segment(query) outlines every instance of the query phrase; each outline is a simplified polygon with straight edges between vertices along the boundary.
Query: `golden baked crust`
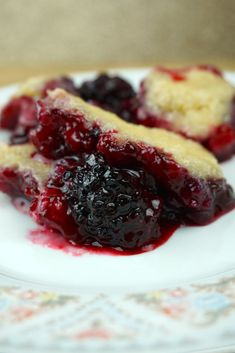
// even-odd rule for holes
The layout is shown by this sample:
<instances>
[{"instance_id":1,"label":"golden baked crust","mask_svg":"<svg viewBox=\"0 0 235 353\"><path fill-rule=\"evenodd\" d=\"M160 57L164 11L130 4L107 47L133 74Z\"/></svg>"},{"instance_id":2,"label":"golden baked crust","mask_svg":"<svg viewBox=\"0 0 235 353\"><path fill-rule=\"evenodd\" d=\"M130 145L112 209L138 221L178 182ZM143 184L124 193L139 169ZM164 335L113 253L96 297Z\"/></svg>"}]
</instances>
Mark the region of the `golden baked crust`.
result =
<instances>
[{"instance_id":1,"label":"golden baked crust","mask_svg":"<svg viewBox=\"0 0 235 353\"><path fill-rule=\"evenodd\" d=\"M204 138L210 133L213 128L230 120L230 115L231 103L232 99L235 94L235 88L221 77L208 71L197 68L192 68L184 73L185 80L179 81L173 80L170 75L164 72L156 70L150 73L144 81L145 95L145 103L147 111L160 117L169 122L176 131L180 131L184 133L189 137Z\"/></svg>"}]
</instances>

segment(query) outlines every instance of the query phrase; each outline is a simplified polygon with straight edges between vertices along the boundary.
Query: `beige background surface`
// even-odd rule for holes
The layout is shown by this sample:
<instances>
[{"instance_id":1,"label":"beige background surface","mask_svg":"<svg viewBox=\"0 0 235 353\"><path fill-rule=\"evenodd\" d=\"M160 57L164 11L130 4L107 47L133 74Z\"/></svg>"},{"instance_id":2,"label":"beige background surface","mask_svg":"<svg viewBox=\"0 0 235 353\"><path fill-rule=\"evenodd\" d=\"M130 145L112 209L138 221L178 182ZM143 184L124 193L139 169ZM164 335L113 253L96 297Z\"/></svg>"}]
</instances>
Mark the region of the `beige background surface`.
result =
<instances>
[{"instance_id":1,"label":"beige background surface","mask_svg":"<svg viewBox=\"0 0 235 353\"><path fill-rule=\"evenodd\" d=\"M126 66L151 65L164 62L177 64L201 62L217 63L221 66L231 67L235 68L235 0L50 0L0 0L0 83L10 82L23 78L32 74L98 68L103 68L113 66Z\"/></svg>"}]
</instances>

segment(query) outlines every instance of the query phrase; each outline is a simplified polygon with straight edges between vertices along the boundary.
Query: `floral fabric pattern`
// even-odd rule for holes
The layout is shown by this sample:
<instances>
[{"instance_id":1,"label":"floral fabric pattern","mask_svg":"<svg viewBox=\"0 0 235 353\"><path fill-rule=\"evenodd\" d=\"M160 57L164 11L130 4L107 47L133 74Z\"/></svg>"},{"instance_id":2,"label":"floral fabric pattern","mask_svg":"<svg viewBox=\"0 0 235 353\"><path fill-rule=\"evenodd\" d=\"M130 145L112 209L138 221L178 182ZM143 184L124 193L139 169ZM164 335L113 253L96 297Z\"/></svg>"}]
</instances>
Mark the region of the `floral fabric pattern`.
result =
<instances>
[{"instance_id":1,"label":"floral fabric pattern","mask_svg":"<svg viewBox=\"0 0 235 353\"><path fill-rule=\"evenodd\" d=\"M162 352L189 352L193 347L195 351L206 348L211 352L221 346L221 352L233 352L233 345L235 345L235 275L185 286L142 293L127 294L123 295L92 294L71 295L71 296L20 287L5 285L0 288L0 346L4 353L21 350L25 352L50 352L65 353L69 348L69 352L111 352L156 352L156 348Z\"/></svg>"}]
</instances>

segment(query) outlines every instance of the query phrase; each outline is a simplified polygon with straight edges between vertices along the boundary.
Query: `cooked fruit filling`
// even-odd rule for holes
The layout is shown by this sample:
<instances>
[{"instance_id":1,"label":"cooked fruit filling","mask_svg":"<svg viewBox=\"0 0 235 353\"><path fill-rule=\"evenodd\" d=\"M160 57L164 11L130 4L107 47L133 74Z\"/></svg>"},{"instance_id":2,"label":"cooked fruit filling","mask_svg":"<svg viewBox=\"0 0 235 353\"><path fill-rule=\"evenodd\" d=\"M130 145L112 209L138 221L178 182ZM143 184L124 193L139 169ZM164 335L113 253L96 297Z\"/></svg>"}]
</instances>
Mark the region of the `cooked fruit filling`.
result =
<instances>
[{"instance_id":1,"label":"cooked fruit filling","mask_svg":"<svg viewBox=\"0 0 235 353\"><path fill-rule=\"evenodd\" d=\"M71 241L78 244L95 244L112 247L120 247L124 249L135 249L155 242L161 238L160 219L162 208L162 199L158 196L154 178L140 169L136 170L132 169L111 167L104 159L102 155L97 154L83 155L76 159L64 159L59 162L44 191L33 203L31 211L38 222L49 226L60 231L63 235Z\"/></svg>"},{"instance_id":2,"label":"cooked fruit filling","mask_svg":"<svg viewBox=\"0 0 235 353\"><path fill-rule=\"evenodd\" d=\"M81 98L88 102L96 105L101 107L106 110L112 111L120 117L127 121L132 121L134 112L137 106L137 101L135 100L136 94L134 90L130 84L125 80L117 76L110 76L106 74L100 74L96 79L89 81L84 82L79 89L79 94Z\"/></svg>"},{"instance_id":3,"label":"cooked fruit filling","mask_svg":"<svg viewBox=\"0 0 235 353\"><path fill-rule=\"evenodd\" d=\"M50 93L49 97L41 104L39 112L39 124L32 135L32 140L39 152L49 158L61 158L67 155L72 155L85 152L89 154L99 152L110 165L120 168L130 167L136 170L140 167L153 176L165 191L164 199L169 198L167 204L169 209L176 207L182 222L200 224L208 222L220 212L232 207L233 201L233 192L224 180L220 169L215 159L199 145L167 131L159 129L151 129L126 123L114 115L92 106L79 99L67 94L60 90Z\"/></svg>"},{"instance_id":4,"label":"cooked fruit filling","mask_svg":"<svg viewBox=\"0 0 235 353\"><path fill-rule=\"evenodd\" d=\"M221 161L230 158L235 152L234 104L235 88L224 79L221 72L216 68L204 65L199 66L175 70L163 68L157 68L146 77L142 83L139 95L141 103L135 118L138 123L154 127L162 127L180 133L186 137L191 138L200 142L217 156Z\"/></svg>"},{"instance_id":5,"label":"cooked fruit filling","mask_svg":"<svg viewBox=\"0 0 235 353\"><path fill-rule=\"evenodd\" d=\"M143 170L121 169L109 166L101 155L97 155L91 154L85 161L84 165L77 168L74 173L64 175L68 189L64 191L73 215L79 227L79 232L85 239L91 238L106 245L117 246L127 248L140 247L155 241L160 235L159 222L159 218L161 210L161 201L154 193L147 189L150 185L146 186L145 176Z\"/></svg>"},{"instance_id":6,"label":"cooked fruit filling","mask_svg":"<svg viewBox=\"0 0 235 353\"><path fill-rule=\"evenodd\" d=\"M48 93L46 97L38 103L36 111L37 121L36 127L30 131L30 139L32 143L19 146L0 146L0 189L15 198L20 192L31 201L30 213L38 223L60 232L66 239L75 244L113 247L128 250L135 250L153 243L160 243L169 230L180 224L199 225L207 224L219 216L235 207L235 197L232 189L227 183L215 158L199 144L174 133L158 128L150 128L126 122L114 114L87 103L61 89L57 89Z\"/></svg>"}]
</instances>

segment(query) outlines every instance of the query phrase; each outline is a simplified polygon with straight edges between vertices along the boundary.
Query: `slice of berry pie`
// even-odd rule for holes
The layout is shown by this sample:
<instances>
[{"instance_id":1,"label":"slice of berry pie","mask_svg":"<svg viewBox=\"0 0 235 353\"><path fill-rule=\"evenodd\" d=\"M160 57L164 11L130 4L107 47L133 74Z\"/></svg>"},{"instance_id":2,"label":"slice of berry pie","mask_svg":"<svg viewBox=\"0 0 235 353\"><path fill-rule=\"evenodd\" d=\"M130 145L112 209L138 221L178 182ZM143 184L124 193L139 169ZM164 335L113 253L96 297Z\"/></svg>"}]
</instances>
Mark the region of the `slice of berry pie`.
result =
<instances>
[{"instance_id":1,"label":"slice of berry pie","mask_svg":"<svg viewBox=\"0 0 235 353\"><path fill-rule=\"evenodd\" d=\"M57 89L48 93L47 97L39 102L37 113L38 125L31 133L31 144L16 146L1 146L0 151L0 189L12 196L22 194L31 201L30 213L38 223L58 231L67 239L76 244L113 247L128 250L136 250L153 243L161 243L166 233L180 224L199 225L206 224L235 207L235 200L233 190L227 183L215 158L199 144L174 133L158 128L150 128L125 122L112 113L91 105L61 89Z\"/></svg>"},{"instance_id":2,"label":"slice of berry pie","mask_svg":"<svg viewBox=\"0 0 235 353\"><path fill-rule=\"evenodd\" d=\"M235 88L224 79L221 72L212 66L200 65L199 66L172 70L160 67L156 68L142 82L139 95L140 99L140 107L135 118L138 123L154 127L160 127L171 130L193 139L201 143L207 148L221 161L230 158L235 152Z\"/></svg>"}]
</instances>

